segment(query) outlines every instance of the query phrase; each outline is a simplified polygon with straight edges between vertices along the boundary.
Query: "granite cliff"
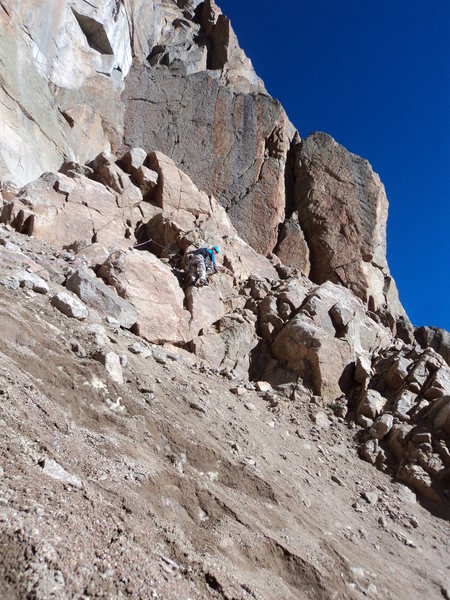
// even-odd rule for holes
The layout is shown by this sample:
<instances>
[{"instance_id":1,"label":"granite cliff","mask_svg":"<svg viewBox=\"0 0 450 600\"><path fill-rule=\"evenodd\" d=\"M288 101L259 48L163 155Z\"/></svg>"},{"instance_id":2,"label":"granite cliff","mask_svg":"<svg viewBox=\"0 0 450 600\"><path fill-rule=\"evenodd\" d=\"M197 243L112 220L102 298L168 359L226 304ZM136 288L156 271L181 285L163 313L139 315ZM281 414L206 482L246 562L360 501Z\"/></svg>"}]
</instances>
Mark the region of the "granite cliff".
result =
<instances>
[{"instance_id":1,"label":"granite cliff","mask_svg":"<svg viewBox=\"0 0 450 600\"><path fill-rule=\"evenodd\" d=\"M0 0L0 420L3 429L0 478L0 589L4 598L321 598L450 597L445 560L450 479L450 380L448 333L428 328L414 330L402 306L386 260L387 199L382 183L369 164L320 131L303 139L278 101L269 96L227 19L213 0L52 0L51 4ZM207 287L191 287L183 278L187 250L203 245L220 245L220 269Z\"/></svg>"}]
</instances>

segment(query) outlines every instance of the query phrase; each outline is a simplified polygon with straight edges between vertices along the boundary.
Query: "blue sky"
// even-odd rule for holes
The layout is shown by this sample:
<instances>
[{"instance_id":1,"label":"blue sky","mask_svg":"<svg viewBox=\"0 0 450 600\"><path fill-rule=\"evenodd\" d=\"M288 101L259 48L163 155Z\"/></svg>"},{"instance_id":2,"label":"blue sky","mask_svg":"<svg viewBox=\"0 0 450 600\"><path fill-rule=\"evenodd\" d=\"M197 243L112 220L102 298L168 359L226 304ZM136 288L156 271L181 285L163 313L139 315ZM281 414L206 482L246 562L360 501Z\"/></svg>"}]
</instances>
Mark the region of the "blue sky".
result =
<instances>
[{"instance_id":1,"label":"blue sky","mask_svg":"<svg viewBox=\"0 0 450 600\"><path fill-rule=\"evenodd\" d=\"M240 42L271 95L279 99L302 137L316 130L327 132L349 150L366 158L383 181L390 204L387 237L389 266L399 289L400 298L413 324L437 326L450 330L450 7L448 0L251 0L216 0L222 10L231 20Z\"/></svg>"}]
</instances>

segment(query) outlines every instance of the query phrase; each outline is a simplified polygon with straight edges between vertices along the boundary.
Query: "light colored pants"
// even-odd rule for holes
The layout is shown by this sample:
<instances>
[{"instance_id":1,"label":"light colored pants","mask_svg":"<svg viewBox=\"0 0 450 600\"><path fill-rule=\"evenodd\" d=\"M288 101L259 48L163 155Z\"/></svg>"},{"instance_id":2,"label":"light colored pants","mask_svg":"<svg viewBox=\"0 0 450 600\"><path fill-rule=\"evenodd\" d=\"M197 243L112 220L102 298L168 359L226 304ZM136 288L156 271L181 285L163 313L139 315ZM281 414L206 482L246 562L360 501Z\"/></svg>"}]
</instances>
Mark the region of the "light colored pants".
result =
<instances>
[{"instance_id":1,"label":"light colored pants","mask_svg":"<svg viewBox=\"0 0 450 600\"><path fill-rule=\"evenodd\" d=\"M206 266L204 257L201 255L196 255L191 258L189 265L189 272L191 276L192 283L196 283L207 284L208 282L206 274Z\"/></svg>"}]
</instances>

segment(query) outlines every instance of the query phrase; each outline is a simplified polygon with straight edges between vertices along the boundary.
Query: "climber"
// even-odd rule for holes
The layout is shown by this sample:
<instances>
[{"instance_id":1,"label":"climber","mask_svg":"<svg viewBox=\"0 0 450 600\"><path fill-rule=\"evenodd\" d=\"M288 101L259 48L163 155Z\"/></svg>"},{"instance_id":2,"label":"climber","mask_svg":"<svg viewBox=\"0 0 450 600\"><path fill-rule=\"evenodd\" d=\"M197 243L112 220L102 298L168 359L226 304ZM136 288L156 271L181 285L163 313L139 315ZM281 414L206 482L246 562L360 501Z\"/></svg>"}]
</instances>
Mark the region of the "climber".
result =
<instances>
[{"instance_id":1,"label":"climber","mask_svg":"<svg viewBox=\"0 0 450 600\"><path fill-rule=\"evenodd\" d=\"M216 245L211 248L203 247L189 252L188 255L187 271L190 276L190 283L193 285L208 285L207 271L213 271L213 273L218 273L218 268L215 259L215 255L219 254L219 249Z\"/></svg>"}]
</instances>

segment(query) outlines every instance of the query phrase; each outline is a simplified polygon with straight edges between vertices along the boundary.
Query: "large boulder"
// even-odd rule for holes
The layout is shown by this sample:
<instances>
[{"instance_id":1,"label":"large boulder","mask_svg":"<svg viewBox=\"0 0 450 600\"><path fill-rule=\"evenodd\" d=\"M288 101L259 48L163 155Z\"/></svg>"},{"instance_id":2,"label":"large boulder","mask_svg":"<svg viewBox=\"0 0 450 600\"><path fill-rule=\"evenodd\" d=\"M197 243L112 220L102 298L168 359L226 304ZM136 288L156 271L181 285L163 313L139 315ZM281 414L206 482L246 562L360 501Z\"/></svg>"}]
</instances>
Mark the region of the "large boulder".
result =
<instances>
[{"instance_id":1,"label":"large boulder","mask_svg":"<svg viewBox=\"0 0 450 600\"><path fill-rule=\"evenodd\" d=\"M177 280L168 266L163 263L151 253L132 251L119 251L112 254L99 270L99 275L115 288L121 297L132 303L137 311L136 333L151 342L158 343L184 343L189 339L188 326L190 315L183 307L184 299L184 293Z\"/></svg>"},{"instance_id":2,"label":"large boulder","mask_svg":"<svg viewBox=\"0 0 450 600\"><path fill-rule=\"evenodd\" d=\"M124 328L130 328L137 322L137 314L136 310L132 304L120 297L114 289L108 286L89 269L85 268L79 268L69 276L66 282L66 288L75 293L87 305L97 310L101 315L108 316L112 316Z\"/></svg>"},{"instance_id":3,"label":"large boulder","mask_svg":"<svg viewBox=\"0 0 450 600\"><path fill-rule=\"evenodd\" d=\"M286 323L272 341L272 350L276 357L286 362L289 368L298 373L311 388L315 394L323 396L327 401L331 401L349 390L353 382L355 363L357 357L388 347L394 342L389 331L369 317L363 305L349 290L328 281L311 293L301 306Z\"/></svg>"},{"instance_id":4,"label":"large boulder","mask_svg":"<svg viewBox=\"0 0 450 600\"><path fill-rule=\"evenodd\" d=\"M228 370L238 379L247 379L249 374L252 352L259 342L255 330L255 318L248 310L242 314L236 313L228 314L198 337L193 340L192 346L196 355L214 368Z\"/></svg>"}]
</instances>

